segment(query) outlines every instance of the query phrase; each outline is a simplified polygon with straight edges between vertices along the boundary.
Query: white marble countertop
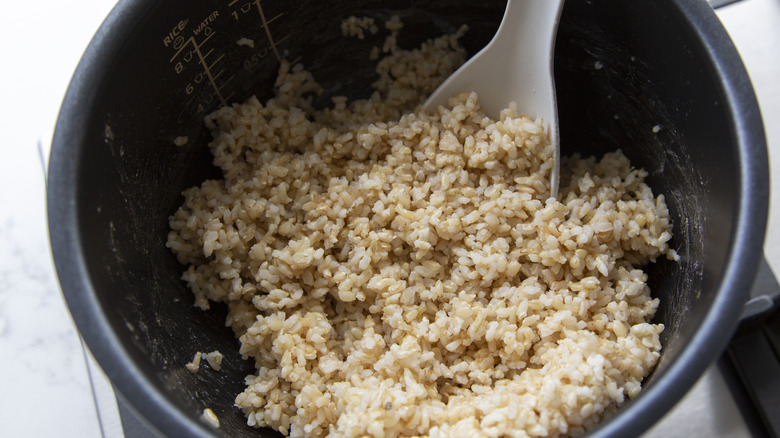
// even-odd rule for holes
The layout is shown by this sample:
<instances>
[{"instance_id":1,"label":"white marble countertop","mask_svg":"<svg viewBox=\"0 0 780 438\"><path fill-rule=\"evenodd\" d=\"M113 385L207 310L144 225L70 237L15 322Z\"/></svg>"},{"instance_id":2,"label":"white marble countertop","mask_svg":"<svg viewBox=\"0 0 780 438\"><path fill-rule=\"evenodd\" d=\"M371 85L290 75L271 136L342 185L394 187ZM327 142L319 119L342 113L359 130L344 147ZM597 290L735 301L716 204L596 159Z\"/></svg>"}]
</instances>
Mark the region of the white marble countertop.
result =
<instances>
[{"instance_id":1,"label":"white marble countertop","mask_svg":"<svg viewBox=\"0 0 780 438\"><path fill-rule=\"evenodd\" d=\"M2 7L4 19L0 29L0 44L3 61L0 77L0 131L4 134L0 149L0 252L0 350L5 358L0 363L0 437L98 437L102 435L80 340L59 290L48 244L42 155L47 155L59 107L72 74L82 53L98 26L116 0L82 0L72 1L44 0L39 2L4 2Z\"/></svg>"},{"instance_id":2,"label":"white marble countertop","mask_svg":"<svg viewBox=\"0 0 780 438\"><path fill-rule=\"evenodd\" d=\"M87 367L87 358L59 290L49 250L46 221L44 167L59 106L73 70L95 30L114 4L115 0L79 0L72 2L41 0L36 2L6 2L3 6L5 21L0 27L0 45L4 60L0 75L0 130L4 134L0 149L0 294L0 350L5 358L0 363L0 436L15 437L61 436L68 437L122 436L108 384L96 369ZM779 0L744 0L717 11L740 51L754 83L764 117L773 171L770 223L765 248L768 261L775 272L780 272L780 125L780 11ZM101 404L100 417L95 402L96 397ZM90 371L97 386L90 385Z\"/></svg>"}]
</instances>

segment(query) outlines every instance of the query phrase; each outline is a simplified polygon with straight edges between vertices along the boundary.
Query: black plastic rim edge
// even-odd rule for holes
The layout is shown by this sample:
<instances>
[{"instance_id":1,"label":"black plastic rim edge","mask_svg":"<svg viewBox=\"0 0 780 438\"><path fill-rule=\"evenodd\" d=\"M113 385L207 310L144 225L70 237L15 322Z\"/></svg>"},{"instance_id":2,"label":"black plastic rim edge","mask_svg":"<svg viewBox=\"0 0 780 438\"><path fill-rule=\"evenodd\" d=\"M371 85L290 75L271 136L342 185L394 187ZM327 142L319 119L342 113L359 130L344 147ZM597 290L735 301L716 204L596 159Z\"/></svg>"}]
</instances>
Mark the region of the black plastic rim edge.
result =
<instances>
[{"instance_id":1,"label":"black plastic rim edge","mask_svg":"<svg viewBox=\"0 0 780 438\"><path fill-rule=\"evenodd\" d=\"M769 176L765 134L756 98L745 68L736 50L712 9L705 1L674 0L681 12L696 31L701 43L706 47L719 73L733 120L739 146L741 198L735 234L721 285L711 311L688 345L661 379L636 400L627 404L615 417L603 425L593 436L637 436L659 420L690 388L707 367L721 354L734 331L755 275L762 249L767 220ZM91 92L101 80L102 62L109 59L113 49L123 44L122 36L130 32L134 24L155 2L148 0L122 0L110 13L90 43L76 70L63 102L53 138L47 189L48 222L53 255L63 293L80 333L115 387L145 419L166 436L214 437L213 431L178 410L132 362L116 336L97 303L84 261L80 244L76 203L78 155L69 149L69 145L79 145L86 135L87 116L95 100Z\"/></svg>"}]
</instances>

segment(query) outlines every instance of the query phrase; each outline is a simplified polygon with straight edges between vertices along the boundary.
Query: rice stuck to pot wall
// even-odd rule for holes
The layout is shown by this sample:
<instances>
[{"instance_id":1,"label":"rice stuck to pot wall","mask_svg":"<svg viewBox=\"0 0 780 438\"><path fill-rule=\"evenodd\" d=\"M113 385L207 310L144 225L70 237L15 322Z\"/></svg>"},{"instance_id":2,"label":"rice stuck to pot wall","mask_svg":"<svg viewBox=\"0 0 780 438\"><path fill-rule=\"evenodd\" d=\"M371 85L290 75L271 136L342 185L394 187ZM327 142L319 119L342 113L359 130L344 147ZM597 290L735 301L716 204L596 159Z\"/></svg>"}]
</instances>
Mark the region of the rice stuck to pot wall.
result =
<instances>
[{"instance_id":1,"label":"rice stuck to pot wall","mask_svg":"<svg viewBox=\"0 0 780 438\"><path fill-rule=\"evenodd\" d=\"M641 383L659 358L661 325L649 323L660 303L651 297L641 266L661 256L677 259L667 244L672 232L663 195L655 196L644 181L647 172L634 168L619 150L598 159L571 159L567 171L572 177L557 201L549 197L552 154L541 120L531 120L510 106L496 121L485 116L474 93L457 96L433 115L419 111L420 102L465 59L456 34L434 40L411 52L396 48L394 41L400 23L391 21L373 97L353 102L335 97L331 108L315 112L310 97L320 87L301 66L281 65L275 97L263 105L256 99L220 109L205 120L214 137L210 147L224 177L187 190L183 206L170 218L168 245L187 268L183 276L200 307L208 310L210 301L228 303L227 323L240 339L241 354L256 361L257 373L246 377L246 389L235 398L251 426L271 427L291 436L562 436L582 434L639 392Z\"/></svg>"}]
</instances>

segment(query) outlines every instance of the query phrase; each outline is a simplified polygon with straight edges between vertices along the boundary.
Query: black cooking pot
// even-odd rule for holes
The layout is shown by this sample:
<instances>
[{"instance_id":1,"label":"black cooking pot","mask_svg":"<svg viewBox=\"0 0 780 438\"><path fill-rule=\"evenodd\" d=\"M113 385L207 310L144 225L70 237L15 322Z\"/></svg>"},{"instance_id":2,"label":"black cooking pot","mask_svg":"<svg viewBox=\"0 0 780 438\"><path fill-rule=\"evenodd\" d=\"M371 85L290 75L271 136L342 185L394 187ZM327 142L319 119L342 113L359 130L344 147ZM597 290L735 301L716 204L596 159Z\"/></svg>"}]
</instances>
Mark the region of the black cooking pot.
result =
<instances>
[{"instance_id":1,"label":"black cooking pot","mask_svg":"<svg viewBox=\"0 0 780 438\"><path fill-rule=\"evenodd\" d=\"M310 0L218 1L124 0L113 10L87 49L68 90L56 128L49 171L48 200L51 241L61 286L81 334L118 391L157 431L170 436L272 436L275 432L252 430L232 403L254 365L241 359L233 332L224 326L225 307L206 312L193 307L193 297L180 278L183 268L165 246L169 217L182 201L181 191L219 174L206 147L210 137L201 119L224 102L240 102L254 93L262 100L270 96L280 57L301 61L325 88L318 105L335 95L367 97L374 77L367 52L381 42L382 34L362 40L342 38L339 22L350 15L375 17L380 23L398 13L405 24L398 44L411 49L427 38L455 31L464 22L471 29L462 41L472 54L489 41L502 17L503 1L432 0L325 2ZM758 107L747 74L729 38L706 1L569 0L564 8L556 46L555 66L563 153L601 154L621 147L633 164L649 170L648 182L656 193L664 193L671 212L675 236L671 243L681 256L679 264L662 260L647 267L652 290L662 303L655 320L664 324L662 357L640 394L592 433L597 436L636 436L658 420L691 386L707 366L721 353L732 333L750 289L761 252L767 214L768 171L765 139ZM192 374L183 368L196 351L220 350L225 356L222 372ZM213 409L222 422L216 432L197 420L205 406ZM236 44L242 38L253 39L254 47ZM188 137L184 146L173 145L176 137Z\"/></svg>"}]
</instances>

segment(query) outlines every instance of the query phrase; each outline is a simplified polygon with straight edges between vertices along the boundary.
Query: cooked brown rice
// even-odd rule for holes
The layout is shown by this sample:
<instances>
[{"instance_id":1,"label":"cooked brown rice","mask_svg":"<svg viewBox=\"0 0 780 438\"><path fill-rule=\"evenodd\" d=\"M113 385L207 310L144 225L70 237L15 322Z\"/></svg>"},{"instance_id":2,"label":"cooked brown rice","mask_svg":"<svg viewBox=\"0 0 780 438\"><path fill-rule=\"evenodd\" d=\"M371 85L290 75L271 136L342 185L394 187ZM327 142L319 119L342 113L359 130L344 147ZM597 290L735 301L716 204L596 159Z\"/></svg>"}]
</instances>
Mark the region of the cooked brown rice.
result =
<instances>
[{"instance_id":1,"label":"cooked brown rice","mask_svg":"<svg viewBox=\"0 0 780 438\"><path fill-rule=\"evenodd\" d=\"M200 364L202 356L202 354L199 350L198 352L196 352L191 362L187 363L185 366L189 371L193 373L197 373L198 372L200 368Z\"/></svg>"},{"instance_id":2,"label":"cooked brown rice","mask_svg":"<svg viewBox=\"0 0 780 438\"><path fill-rule=\"evenodd\" d=\"M216 371L220 371L221 369L223 359L224 355L220 352L215 350L209 353L203 355L203 358L205 358L210 368Z\"/></svg>"},{"instance_id":3,"label":"cooked brown rice","mask_svg":"<svg viewBox=\"0 0 780 438\"><path fill-rule=\"evenodd\" d=\"M646 171L634 168L619 150L598 159L573 159L558 202L550 197L551 150L541 120L531 120L510 107L495 121L484 115L475 94L458 95L432 115L413 109L463 61L464 53L456 41L460 34L431 41L418 50L402 51L390 40L388 57L378 63L377 92L367 100L334 99L332 108L315 112L308 97L320 87L299 65L282 64L274 98L263 104L256 99L220 109L206 119L215 138L209 146L225 177L185 191L185 202L171 218L168 245L187 268L183 276L201 308L209 309L209 300L228 303L227 323L240 338L241 354L256 361L257 373L246 377L246 390L235 398L251 426L268 426L291 436L556 436L581 434L637 393L659 356L662 325L649 323L660 303L651 297L641 266L661 256L677 258L667 244L672 232L663 195L655 196L644 182Z\"/></svg>"},{"instance_id":4,"label":"cooked brown rice","mask_svg":"<svg viewBox=\"0 0 780 438\"><path fill-rule=\"evenodd\" d=\"M359 17L351 16L341 22L342 35L347 36L356 37L361 40L365 38L365 30L372 34L376 34L379 30L375 23L374 19L370 17Z\"/></svg>"},{"instance_id":5,"label":"cooked brown rice","mask_svg":"<svg viewBox=\"0 0 780 438\"><path fill-rule=\"evenodd\" d=\"M204 409L200 418L205 423L214 428L219 428L220 424L219 419L211 408Z\"/></svg>"}]
</instances>

